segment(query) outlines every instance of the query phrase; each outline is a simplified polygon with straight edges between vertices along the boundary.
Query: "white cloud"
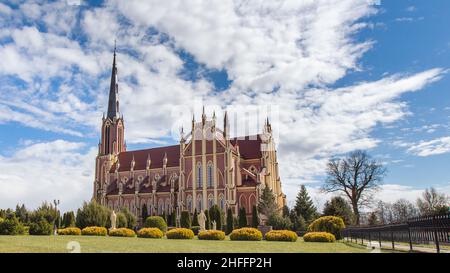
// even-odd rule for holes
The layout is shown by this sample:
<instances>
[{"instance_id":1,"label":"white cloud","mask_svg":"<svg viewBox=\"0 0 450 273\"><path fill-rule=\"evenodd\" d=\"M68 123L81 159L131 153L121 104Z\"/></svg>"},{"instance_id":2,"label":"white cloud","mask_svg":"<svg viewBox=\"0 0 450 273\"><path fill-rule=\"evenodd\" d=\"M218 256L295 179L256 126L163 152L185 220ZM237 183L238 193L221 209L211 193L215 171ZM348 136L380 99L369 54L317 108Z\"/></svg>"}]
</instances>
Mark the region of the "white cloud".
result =
<instances>
[{"instance_id":1,"label":"white cloud","mask_svg":"<svg viewBox=\"0 0 450 273\"><path fill-rule=\"evenodd\" d=\"M428 156L441 154L450 152L450 137L442 137L440 138L435 139L428 141L422 141L418 143L413 145L409 148L408 147L408 152L422 157L426 157Z\"/></svg>"},{"instance_id":2,"label":"white cloud","mask_svg":"<svg viewBox=\"0 0 450 273\"><path fill-rule=\"evenodd\" d=\"M85 144L60 140L50 142L38 143L23 147L19 149L12 155L8 157L0 156L0 168L2 171L0 175L0 208L13 207L19 203L26 203L27 207L34 208L40 205L43 200L61 199L61 210L75 209L80 206L83 200L90 200L92 193L92 183L93 171L92 166L95 161L96 149L90 149L83 153Z\"/></svg>"},{"instance_id":3,"label":"white cloud","mask_svg":"<svg viewBox=\"0 0 450 273\"><path fill-rule=\"evenodd\" d=\"M6 15L10 15L12 13L12 9L8 6L2 3L0 3L0 13L2 13Z\"/></svg>"},{"instance_id":4,"label":"white cloud","mask_svg":"<svg viewBox=\"0 0 450 273\"><path fill-rule=\"evenodd\" d=\"M273 104L282 109L279 121L273 120L273 127L278 133L278 153L282 177L289 200L293 200L299 182L316 182L330 156L347 152L354 149L369 149L377 146L380 140L370 135L376 125L388 125L408 115L408 104L399 100L403 93L419 90L441 78L446 71L438 68L408 75L385 76L377 81L357 83L340 89L329 87L350 71L365 70L359 63L361 56L374 45L374 40L361 41L354 38L360 29L371 26L369 17L378 11L367 1L354 0L342 1L219 1L125 1L111 0L101 7L82 11L76 6L65 5L65 1L37 5L33 2L22 3L19 10L8 10L12 19L7 24L1 18L0 38L10 38L11 42L0 45L0 79L4 92L0 93L0 122L19 122L26 126L81 136L98 135L101 112L106 110L106 104L114 39L117 38L120 104L126 123L127 143L163 143L170 135L170 130L175 121L170 112L178 105L193 106L196 99L204 99L206 104L216 103L220 106L246 104L252 105ZM215 93L214 86L199 73L198 78L194 81L182 76L184 62L177 52L181 50L191 54L195 61L209 69L224 70L232 82L230 88ZM60 164L58 172L67 170L91 186L92 180L80 176L80 169L73 170L69 165ZM87 169L94 169L94 154L78 154L86 160ZM13 173L21 169L13 169L8 175L24 185L29 182ZM12 78L25 82L24 87ZM43 168L35 165L36 174ZM65 182L53 178L56 184ZM32 21L26 28L22 23ZM62 189L55 187L54 194ZM37 28L41 23L47 28Z\"/></svg>"}]
</instances>

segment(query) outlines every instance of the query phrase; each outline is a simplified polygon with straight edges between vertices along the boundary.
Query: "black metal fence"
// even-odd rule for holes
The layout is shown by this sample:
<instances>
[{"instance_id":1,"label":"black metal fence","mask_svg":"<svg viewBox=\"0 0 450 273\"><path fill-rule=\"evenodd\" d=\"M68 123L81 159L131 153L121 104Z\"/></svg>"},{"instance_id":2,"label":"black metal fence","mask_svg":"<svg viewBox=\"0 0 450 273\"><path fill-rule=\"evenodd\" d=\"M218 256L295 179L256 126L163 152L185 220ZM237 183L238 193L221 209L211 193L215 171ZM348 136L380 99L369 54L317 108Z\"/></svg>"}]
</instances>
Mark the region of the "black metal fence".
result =
<instances>
[{"instance_id":1,"label":"black metal fence","mask_svg":"<svg viewBox=\"0 0 450 273\"><path fill-rule=\"evenodd\" d=\"M410 251L413 251L413 244L426 245L434 245L439 254L442 245L450 245L450 213L447 214L414 218L410 219L406 222L386 225L349 227L343 231L343 236L348 240L364 243L364 240L373 241L378 241L381 249L382 245L382 241L387 241L392 243L392 249L395 249L395 242L401 242L409 244Z\"/></svg>"}]
</instances>

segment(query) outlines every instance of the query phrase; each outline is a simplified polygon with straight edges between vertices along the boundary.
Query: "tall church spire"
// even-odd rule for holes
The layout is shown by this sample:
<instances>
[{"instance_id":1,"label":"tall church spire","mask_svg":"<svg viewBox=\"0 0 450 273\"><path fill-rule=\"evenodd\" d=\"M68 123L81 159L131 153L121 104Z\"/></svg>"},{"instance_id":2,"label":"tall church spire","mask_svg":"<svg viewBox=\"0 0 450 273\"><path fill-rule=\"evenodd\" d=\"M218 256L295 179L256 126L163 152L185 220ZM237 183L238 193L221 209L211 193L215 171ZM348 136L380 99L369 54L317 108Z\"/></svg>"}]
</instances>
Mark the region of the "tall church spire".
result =
<instances>
[{"instance_id":1,"label":"tall church spire","mask_svg":"<svg viewBox=\"0 0 450 273\"><path fill-rule=\"evenodd\" d=\"M115 41L114 50L113 64L112 68L111 79L109 95L108 110L107 117L112 119L112 118L116 117L117 119L119 116L119 109L118 88L117 76L116 57L116 43Z\"/></svg>"}]
</instances>

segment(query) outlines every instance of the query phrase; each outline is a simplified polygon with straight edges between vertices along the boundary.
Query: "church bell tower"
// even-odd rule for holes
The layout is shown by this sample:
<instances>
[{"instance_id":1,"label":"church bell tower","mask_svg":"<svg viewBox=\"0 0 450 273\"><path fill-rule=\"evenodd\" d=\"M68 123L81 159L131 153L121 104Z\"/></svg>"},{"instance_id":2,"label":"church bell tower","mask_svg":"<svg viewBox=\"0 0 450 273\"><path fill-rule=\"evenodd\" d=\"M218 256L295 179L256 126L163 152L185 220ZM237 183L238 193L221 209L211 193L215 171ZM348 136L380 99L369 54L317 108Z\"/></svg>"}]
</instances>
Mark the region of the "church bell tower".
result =
<instances>
[{"instance_id":1,"label":"church bell tower","mask_svg":"<svg viewBox=\"0 0 450 273\"><path fill-rule=\"evenodd\" d=\"M110 87L109 92L108 107L106 117L103 114L101 130L101 138L98 147L98 154L96 158L96 164L93 199L99 203L104 205L105 201L106 191L109 181L109 172L111 167L115 162L119 153L126 151L126 146L124 138L124 120L120 113L119 108L118 85L116 59L116 48L114 48L114 54L112 67Z\"/></svg>"},{"instance_id":2,"label":"church bell tower","mask_svg":"<svg viewBox=\"0 0 450 273\"><path fill-rule=\"evenodd\" d=\"M123 117L120 116L119 108L118 87L117 77L116 54L116 49L114 49L114 53L110 87L109 95L108 108L106 117L102 118L102 131L100 146L99 151L99 155L108 155L110 154L115 155L126 150L124 138L124 124Z\"/></svg>"}]
</instances>

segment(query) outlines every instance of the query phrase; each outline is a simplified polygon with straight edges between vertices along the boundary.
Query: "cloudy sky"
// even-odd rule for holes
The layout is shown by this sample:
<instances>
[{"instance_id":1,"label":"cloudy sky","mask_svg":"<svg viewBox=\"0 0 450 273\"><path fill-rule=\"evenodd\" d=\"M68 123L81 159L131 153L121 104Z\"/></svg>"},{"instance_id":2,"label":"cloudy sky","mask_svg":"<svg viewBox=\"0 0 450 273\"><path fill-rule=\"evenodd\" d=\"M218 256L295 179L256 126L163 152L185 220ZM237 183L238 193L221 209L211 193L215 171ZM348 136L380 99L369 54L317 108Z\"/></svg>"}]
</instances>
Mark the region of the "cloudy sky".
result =
<instances>
[{"instance_id":1,"label":"cloudy sky","mask_svg":"<svg viewBox=\"0 0 450 273\"><path fill-rule=\"evenodd\" d=\"M186 108L198 112L196 105L213 105L224 110L227 106L274 105L280 113L271 123L275 131L283 188L291 205L300 184L305 183L319 206L328 197L317 192L324 178L324 165L330 157L342 155L355 149L365 149L385 164L389 172L377 197L388 202L403 197L413 201L424 188L433 186L450 194L450 89L450 34L449 1L399 1L339 0L225 1L221 0L163 1L114 0L100 1L64 1L13 0L0 2L0 208L11 207L23 202L32 209L44 200L60 199L62 210L73 209L91 198L94 166L102 114L106 109L114 40L117 39L120 103L126 126L126 138L129 150L172 144L178 141L173 132L180 124L174 112ZM182 112L188 125L191 110Z\"/></svg>"}]
</instances>

